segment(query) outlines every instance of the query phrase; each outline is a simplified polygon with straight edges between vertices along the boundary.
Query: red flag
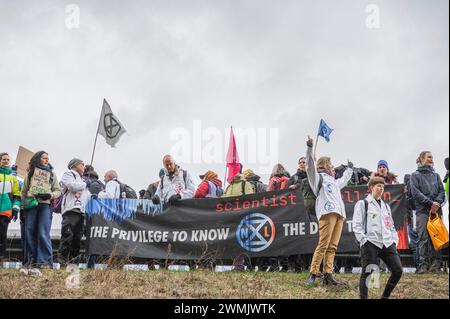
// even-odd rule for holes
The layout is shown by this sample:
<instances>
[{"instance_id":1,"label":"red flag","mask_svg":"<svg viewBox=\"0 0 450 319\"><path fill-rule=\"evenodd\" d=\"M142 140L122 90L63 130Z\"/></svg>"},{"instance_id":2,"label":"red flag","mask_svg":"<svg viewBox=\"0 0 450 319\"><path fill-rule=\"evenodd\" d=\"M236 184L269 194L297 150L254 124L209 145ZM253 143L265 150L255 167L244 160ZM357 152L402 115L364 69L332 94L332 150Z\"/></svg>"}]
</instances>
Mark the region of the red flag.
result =
<instances>
[{"instance_id":1,"label":"red flag","mask_svg":"<svg viewBox=\"0 0 450 319\"><path fill-rule=\"evenodd\" d=\"M236 144L234 133L232 127L231 128L231 132L230 136L229 145L226 161L228 170L228 175L227 179L228 183L231 183L234 176L240 173L241 169L241 165L239 162L239 157L237 149Z\"/></svg>"}]
</instances>

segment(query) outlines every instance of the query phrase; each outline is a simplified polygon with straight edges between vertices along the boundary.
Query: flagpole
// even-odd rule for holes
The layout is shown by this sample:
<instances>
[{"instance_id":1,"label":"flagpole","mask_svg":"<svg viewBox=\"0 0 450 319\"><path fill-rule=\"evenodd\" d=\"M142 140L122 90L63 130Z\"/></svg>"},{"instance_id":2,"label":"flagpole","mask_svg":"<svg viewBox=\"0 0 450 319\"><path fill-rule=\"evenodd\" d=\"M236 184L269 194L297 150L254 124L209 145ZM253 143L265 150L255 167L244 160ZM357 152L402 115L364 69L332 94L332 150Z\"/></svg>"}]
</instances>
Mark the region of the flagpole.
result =
<instances>
[{"instance_id":1,"label":"flagpole","mask_svg":"<svg viewBox=\"0 0 450 319\"><path fill-rule=\"evenodd\" d=\"M99 131L100 127L101 120L102 116L100 116L98 124L98 126L95 139L94 144L91 160L90 164L91 166L93 165L93 161L95 153L96 147L98 136ZM103 105L102 107L102 113L103 111Z\"/></svg>"},{"instance_id":2,"label":"flagpole","mask_svg":"<svg viewBox=\"0 0 450 319\"><path fill-rule=\"evenodd\" d=\"M223 188L225 191L225 188L227 180L227 167L226 165L224 179Z\"/></svg>"}]
</instances>

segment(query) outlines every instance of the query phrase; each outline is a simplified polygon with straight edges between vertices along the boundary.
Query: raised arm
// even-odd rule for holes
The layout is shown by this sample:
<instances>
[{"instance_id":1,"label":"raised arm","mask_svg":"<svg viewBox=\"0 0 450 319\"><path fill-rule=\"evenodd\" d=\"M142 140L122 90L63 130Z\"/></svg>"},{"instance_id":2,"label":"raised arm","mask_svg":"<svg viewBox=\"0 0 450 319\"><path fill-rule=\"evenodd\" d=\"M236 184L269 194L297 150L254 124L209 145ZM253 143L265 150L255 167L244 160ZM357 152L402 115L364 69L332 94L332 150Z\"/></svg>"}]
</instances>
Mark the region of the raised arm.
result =
<instances>
[{"instance_id":1,"label":"raised arm","mask_svg":"<svg viewBox=\"0 0 450 319\"><path fill-rule=\"evenodd\" d=\"M317 171L315 161L313 157L312 151L313 147L313 141L311 137L308 137L307 146L307 152L306 156L307 166L307 175L310 186L316 196L317 196L320 177L319 173Z\"/></svg>"}]
</instances>

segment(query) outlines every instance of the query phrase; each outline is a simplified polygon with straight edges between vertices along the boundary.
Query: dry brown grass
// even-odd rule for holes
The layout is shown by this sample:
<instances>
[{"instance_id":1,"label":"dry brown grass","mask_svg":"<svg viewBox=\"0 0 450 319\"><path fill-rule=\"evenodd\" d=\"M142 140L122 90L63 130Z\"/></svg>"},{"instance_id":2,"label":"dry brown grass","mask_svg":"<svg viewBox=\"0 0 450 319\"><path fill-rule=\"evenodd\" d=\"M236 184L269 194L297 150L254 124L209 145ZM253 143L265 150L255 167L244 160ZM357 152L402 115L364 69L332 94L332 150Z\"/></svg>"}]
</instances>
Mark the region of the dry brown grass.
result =
<instances>
[{"instance_id":1,"label":"dry brown grass","mask_svg":"<svg viewBox=\"0 0 450 319\"><path fill-rule=\"evenodd\" d=\"M115 269L101 271L97 270L81 270L81 287L77 289L66 289L65 280L69 273L63 271L43 270L43 276L36 278L21 275L18 270L0 270L0 299L9 298L128 298L138 299L142 298L161 299L196 298L265 299L269 298L280 299L351 299L358 298L358 287L359 275L338 275L340 279L344 280L349 283L349 288L340 292L329 290L320 285L313 288L306 288L304 284L307 274L274 273L216 273L206 270L199 270L188 272L151 271L147 272L133 271L126 272ZM392 298L405 299L430 298L449 299L449 283L447 274L431 275L423 275L405 274L393 293ZM370 291L370 298L378 298L382 294L382 289ZM383 288L387 280L388 274L382 274L381 279Z\"/></svg>"}]
</instances>

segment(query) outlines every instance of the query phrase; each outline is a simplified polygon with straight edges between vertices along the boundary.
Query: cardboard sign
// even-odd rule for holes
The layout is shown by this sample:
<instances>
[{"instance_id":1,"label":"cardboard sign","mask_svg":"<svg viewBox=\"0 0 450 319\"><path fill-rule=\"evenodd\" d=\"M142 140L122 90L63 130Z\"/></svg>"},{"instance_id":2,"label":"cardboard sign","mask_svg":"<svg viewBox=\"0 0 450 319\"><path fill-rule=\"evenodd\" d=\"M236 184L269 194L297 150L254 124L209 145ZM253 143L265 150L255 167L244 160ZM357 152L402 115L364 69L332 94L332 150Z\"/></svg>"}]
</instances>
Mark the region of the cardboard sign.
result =
<instances>
[{"instance_id":1,"label":"cardboard sign","mask_svg":"<svg viewBox=\"0 0 450 319\"><path fill-rule=\"evenodd\" d=\"M18 152L15 164L16 164L18 169L17 171L17 175L24 180L27 174L27 170L29 163L31 159L34 154L33 152L21 146L20 145Z\"/></svg>"},{"instance_id":2,"label":"cardboard sign","mask_svg":"<svg viewBox=\"0 0 450 319\"><path fill-rule=\"evenodd\" d=\"M35 171L33 176L30 182L30 188L29 192L34 195L37 194L50 194L51 192L51 186L50 181L51 173L47 171L37 168L35 168Z\"/></svg>"}]
</instances>

